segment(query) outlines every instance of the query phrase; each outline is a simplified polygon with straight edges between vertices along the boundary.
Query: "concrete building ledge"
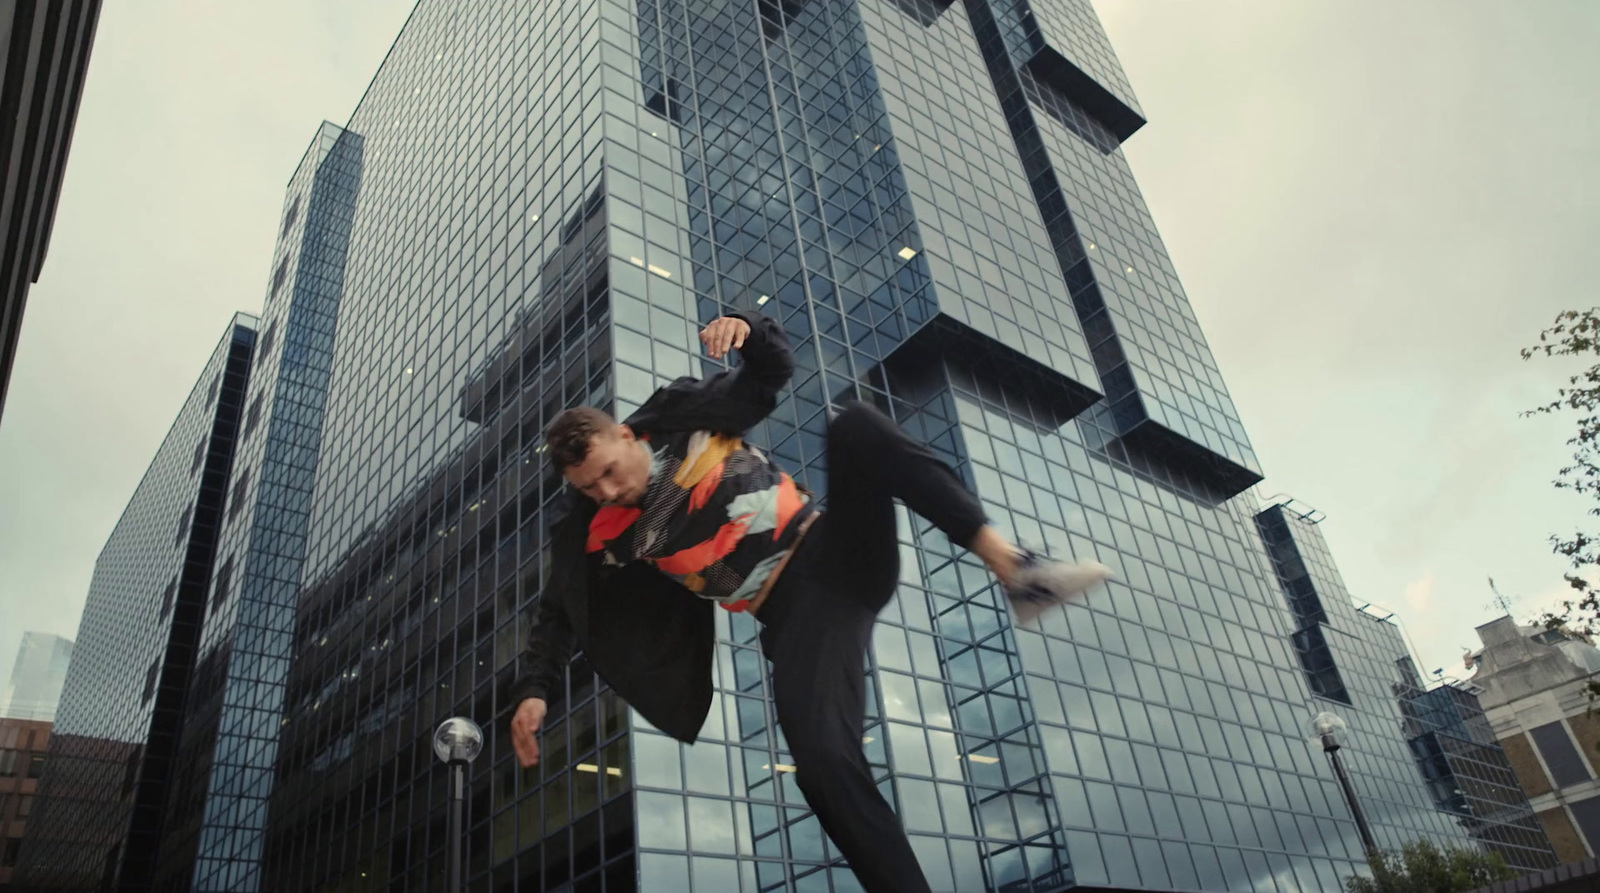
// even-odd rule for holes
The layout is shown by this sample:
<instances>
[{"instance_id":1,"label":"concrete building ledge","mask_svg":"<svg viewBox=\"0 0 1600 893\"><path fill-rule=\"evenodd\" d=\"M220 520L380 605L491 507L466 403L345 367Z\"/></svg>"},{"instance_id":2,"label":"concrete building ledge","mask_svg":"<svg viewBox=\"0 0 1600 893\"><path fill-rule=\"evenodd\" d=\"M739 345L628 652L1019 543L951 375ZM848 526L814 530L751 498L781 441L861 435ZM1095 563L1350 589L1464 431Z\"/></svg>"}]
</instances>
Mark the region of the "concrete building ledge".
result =
<instances>
[{"instance_id":1,"label":"concrete building ledge","mask_svg":"<svg viewBox=\"0 0 1600 893\"><path fill-rule=\"evenodd\" d=\"M1569 863L1555 868L1478 888L1469 893L1522 893L1526 891L1538 891L1542 893L1588 893L1600 888L1600 858L1593 858L1578 862Z\"/></svg>"}]
</instances>

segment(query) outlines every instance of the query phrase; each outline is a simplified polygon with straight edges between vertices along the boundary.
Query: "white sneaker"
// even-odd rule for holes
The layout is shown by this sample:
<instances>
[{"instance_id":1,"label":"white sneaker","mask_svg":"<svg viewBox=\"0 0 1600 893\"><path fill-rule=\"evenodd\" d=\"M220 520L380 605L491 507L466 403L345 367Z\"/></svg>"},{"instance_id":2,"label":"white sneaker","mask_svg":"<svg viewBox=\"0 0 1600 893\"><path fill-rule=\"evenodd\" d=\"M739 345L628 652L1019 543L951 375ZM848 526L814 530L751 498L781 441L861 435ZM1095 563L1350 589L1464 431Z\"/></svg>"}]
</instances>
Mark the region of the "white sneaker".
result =
<instances>
[{"instance_id":1,"label":"white sneaker","mask_svg":"<svg viewBox=\"0 0 1600 893\"><path fill-rule=\"evenodd\" d=\"M1021 565L1012 586L1005 589L1018 625L1029 625L1049 608L1068 603L1081 603L1087 591L1111 578L1114 574L1109 567L1096 561L1088 561L1077 563L1056 561L1027 549L1021 549Z\"/></svg>"}]
</instances>

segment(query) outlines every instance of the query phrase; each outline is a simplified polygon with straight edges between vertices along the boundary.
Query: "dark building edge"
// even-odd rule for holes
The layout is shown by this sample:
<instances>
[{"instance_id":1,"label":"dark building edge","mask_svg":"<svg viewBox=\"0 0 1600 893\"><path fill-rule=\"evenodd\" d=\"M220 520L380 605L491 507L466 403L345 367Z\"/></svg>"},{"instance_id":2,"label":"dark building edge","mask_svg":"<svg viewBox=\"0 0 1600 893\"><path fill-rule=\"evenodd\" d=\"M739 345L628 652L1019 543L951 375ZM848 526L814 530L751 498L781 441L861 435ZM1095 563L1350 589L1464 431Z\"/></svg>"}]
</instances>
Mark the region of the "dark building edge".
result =
<instances>
[{"instance_id":1,"label":"dark building edge","mask_svg":"<svg viewBox=\"0 0 1600 893\"><path fill-rule=\"evenodd\" d=\"M197 497L191 531L180 576L149 732L133 801L133 813L123 853L120 890L149 890L162 845L178 755L178 744L208 608L208 593L215 569L215 559L256 340L256 332L235 323L233 330Z\"/></svg>"},{"instance_id":2,"label":"dark building edge","mask_svg":"<svg viewBox=\"0 0 1600 893\"><path fill-rule=\"evenodd\" d=\"M30 285L38 280L48 246L101 6L100 0L0 0L0 17L10 18L0 85L0 164L5 176L0 197L0 219L4 226L0 249L0 418L3 413Z\"/></svg>"}]
</instances>

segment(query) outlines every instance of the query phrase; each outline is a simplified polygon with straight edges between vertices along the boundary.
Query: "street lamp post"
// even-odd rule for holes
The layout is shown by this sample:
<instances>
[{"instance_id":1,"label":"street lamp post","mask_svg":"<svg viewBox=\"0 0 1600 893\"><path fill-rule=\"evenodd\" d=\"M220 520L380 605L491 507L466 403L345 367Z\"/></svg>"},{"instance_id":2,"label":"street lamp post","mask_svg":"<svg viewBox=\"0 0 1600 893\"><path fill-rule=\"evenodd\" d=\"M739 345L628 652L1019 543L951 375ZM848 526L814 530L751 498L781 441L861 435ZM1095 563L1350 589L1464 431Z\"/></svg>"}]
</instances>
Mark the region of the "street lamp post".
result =
<instances>
[{"instance_id":1,"label":"street lamp post","mask_svg":"<svg viewBox=\"0 0 1600 893\"><path fill-rule=\"evenodd\" d=\"M1322 712L1312 719L1311 726L1314 736L1319 738L1337 777L1350 811L1358 828L1369 865L1376 863L1377 848L1369 826L1361 808L1339 752L1342 746L1341 739L1347 729L1347 724L1342 718L1330 712Z\"/></svg>"},{"instance_id":2,"label":"street lamp post","mask_svg":"<svg viewBox=\"0 0 1600 893\"><path fill-rule=\"evenodd\" d=\"M450 795L448 819L448 833L450 848L448 890L452 893L461 893L464 878L463 855L466 766L481 752L483 741L482 730L472 720L462 717L453 717L444 721L436 730L433 737L434 752L448 766Z\"/></svg>"}]
</instances>

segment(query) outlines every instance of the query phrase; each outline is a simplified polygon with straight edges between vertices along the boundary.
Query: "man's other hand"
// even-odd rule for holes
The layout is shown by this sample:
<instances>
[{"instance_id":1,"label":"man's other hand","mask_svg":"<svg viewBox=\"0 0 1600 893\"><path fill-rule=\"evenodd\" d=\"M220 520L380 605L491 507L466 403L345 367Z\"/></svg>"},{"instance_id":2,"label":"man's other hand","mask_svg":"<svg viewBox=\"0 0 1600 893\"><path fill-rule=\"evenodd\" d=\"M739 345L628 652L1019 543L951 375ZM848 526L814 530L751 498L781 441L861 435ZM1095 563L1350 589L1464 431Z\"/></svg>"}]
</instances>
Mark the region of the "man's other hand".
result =
<instances>
[{"instance_id":1,"label":"man's other hand","mask_svg":"<svg viewBox=\"0 0 1600 893\"><path fill-rule=\"evenodd\" d=\"M751 330L750 325L742 319L724 316L715 320L702 330L699 337L711 358L722 359L732 349L737 349L742 347Z\"/></svg>"},{"instance_id":2,"label":"man's other hand","mask_svg":"<svg viewBox=\"0 0 1600 893\"><path fill-rule=\"evenodd\" d=\"M538 735L547 711L547 702L539 698L527 698L520 703L511 721L512 742L519 762L524 769L537 765L540 754Z\"/></svg>"}]
</instances>

